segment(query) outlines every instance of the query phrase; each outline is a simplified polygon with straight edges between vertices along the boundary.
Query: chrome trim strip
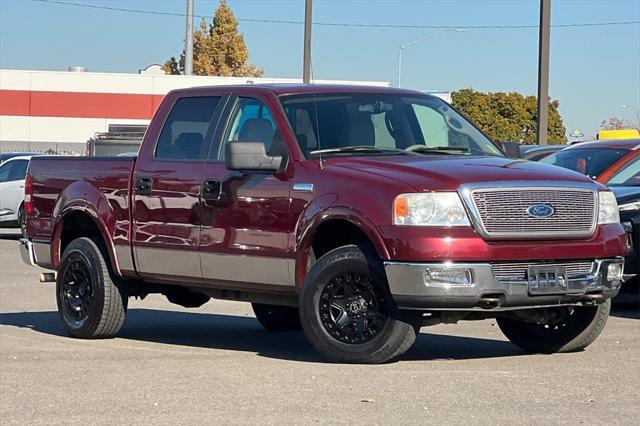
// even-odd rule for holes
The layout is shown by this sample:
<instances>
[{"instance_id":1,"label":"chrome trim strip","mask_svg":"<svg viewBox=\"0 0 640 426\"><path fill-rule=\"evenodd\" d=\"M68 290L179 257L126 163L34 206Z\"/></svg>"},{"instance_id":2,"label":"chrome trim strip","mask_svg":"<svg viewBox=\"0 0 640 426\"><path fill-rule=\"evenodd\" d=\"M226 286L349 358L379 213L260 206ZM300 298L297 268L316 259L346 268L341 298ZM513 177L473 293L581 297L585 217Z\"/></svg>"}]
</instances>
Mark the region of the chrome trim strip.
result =
<instances>
[{"instance_id":1,"label":"chrome trim strip","mask_svg":"<svg viewBox=\"0 0 640 426\"><path fill-rule=\"evenodd\" d=\"M137 268L141 275L160 275L180 277L201 278L200 259L197 249L194 248L181 250L144 247L134 247L137 264Z\"/></svg>"},{"instance_id":2,"label":"chrome trim strip","mask_svg":"<svg viewBox=\"0 0 640 426\"><path fill-rule=\"evenodd\" d=\"M311 183L294 183L292 189L297 192L313 192L315 186Z\"/></svg>"},{"instance_id":3,"label":"chrome trim strip","mask_svg":"<svg viewBox=\"0 0 640 426\"><path fill-rule=\"evenodd\" d=\"M202 274L205 280L235 281L240 282L277 285L284 286L293 286L292 276L291 271L295 271L295 260L293 259L249 255L223 254L204 252L200 252L202 270Z\"/></svg>"},{"instance_id":4,"label":"chrome trim strip","mask_svg":"<svg viewBox=\"0 0 640 426\"><path fill-rule=\"evenodd\" d=\"M485 239L531 239L536 238L540 239L547 238L571 238L588 237L593 235L597 226L597 218L599 207L599 196L597 187L595 183L587 182L566 182L540 181L498 181L494 182L486 182L471 184L465 184L460 186L458 192L469 214L470 220L474 229ZM518 233L508 232L495 232L487 233L472 195L477 192L492 192L501 190L569 190L589 192L594 194L595 203L592 221L592 225L588 233L580 231L576 232L564 231L529 232Z\"/></svg>"},{"instance_id":5,"label":"chrome trim strip","mask_svg":"<svg viewBox=\"0 0 640 426\"><path fill-rule=\"evenodd\" d=\"M118 244L114 246L115 251L115 255L121 272L135 272L135 268L133 263L132 252L131 247L128 245Z\"/></svg>"}]
</instances>

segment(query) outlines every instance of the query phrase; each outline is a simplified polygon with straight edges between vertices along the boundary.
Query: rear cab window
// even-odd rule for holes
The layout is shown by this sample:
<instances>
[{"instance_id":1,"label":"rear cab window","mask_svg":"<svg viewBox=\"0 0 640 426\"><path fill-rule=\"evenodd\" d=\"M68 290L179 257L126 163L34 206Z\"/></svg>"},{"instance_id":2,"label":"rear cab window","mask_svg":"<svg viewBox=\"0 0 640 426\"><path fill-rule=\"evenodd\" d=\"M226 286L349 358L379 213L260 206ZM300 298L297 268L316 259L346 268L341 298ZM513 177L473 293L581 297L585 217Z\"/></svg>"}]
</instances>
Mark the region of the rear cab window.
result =
<instances>
[{"instance_id":1,"label":"rear cab window","mask_svg":"<svg viewBox=\"0 0 640 426\"><path fill-rule=\"evenodd\" d=\"M217 96L207 96L205 97L187 97L178 99L175 103L165 122L157 142L155 150L155 158L161 160L190 161L204 160L207 156L215 124L212 120L221 98Z\"/></svg>"}]
</instances>

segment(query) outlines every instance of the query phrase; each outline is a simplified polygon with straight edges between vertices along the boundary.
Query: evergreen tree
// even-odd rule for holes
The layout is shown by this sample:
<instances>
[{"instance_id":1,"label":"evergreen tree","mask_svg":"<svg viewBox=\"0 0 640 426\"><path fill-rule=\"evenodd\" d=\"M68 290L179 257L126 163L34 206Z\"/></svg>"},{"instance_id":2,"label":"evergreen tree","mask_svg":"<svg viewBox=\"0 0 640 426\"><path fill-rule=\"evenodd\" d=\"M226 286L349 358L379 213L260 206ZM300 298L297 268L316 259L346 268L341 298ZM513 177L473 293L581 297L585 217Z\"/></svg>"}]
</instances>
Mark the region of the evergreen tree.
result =
<instances>
[{"instance_id":1,"label":"evergreen tree","mask_svg":"<svg viewBox=\"0 0 640 426\"><path fill-rule=\"evenodd\" d=\"M215 13L212 24L208 25L203 18L198 29L194 32L193 53L193 74L198 75L246 77L259 77L263 75L263 70L248 62L248 52L243 35L238 32L238 22L225 0L221 0L220 4ZM168 58L163 67L167 74L182 74L184 70L184 49L178 60L174 57Z\"/></svg>"}]
</instances>

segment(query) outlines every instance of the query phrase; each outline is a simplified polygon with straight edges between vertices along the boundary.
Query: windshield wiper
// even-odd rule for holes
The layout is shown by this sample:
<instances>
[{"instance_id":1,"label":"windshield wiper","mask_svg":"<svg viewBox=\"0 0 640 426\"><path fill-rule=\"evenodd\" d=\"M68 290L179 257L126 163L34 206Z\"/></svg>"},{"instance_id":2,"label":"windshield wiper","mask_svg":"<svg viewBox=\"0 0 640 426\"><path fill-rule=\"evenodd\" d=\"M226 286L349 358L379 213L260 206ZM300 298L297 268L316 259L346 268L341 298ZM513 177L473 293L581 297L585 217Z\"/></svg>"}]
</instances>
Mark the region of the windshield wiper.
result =
<instances>
[{"instance_id":1,"label":"windshield wiper","mask_svg":"<svg viewBox=\"0 0 640 426\"><path fill-rule=\"evenodd\" d=\"M414 152L424 154L440 154L455 155L461 153L468 153L471 151L467 148L461 147L444 147L446 146L430 147L425 146L423 147L416 147L411 149L410 152Z\"/></svg>"},{"instance_id":2,"label":"windshield wiper","mask_svg":"<svg viewBox=\"0 0 640 426\"><path fill-rule=\"evenodd\" d=\"M346 147L329 148L311 151L310 154L322 154L345 153L383 153L387 152L394 153L407 153L406 151L399 149L382 147L368 146L350 146Z\"/></svg>"}]
</instances>

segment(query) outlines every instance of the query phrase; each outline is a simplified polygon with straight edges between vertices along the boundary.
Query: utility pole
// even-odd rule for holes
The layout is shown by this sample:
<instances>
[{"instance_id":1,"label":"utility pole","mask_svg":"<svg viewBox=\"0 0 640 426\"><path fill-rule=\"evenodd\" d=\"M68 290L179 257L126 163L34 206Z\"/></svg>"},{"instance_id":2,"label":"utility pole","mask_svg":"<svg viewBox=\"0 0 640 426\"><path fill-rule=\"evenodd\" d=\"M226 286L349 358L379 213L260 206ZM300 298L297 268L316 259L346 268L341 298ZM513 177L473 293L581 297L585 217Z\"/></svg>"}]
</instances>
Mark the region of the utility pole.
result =
<instances>
[{"instance_id":1,"label":"utility pole","mask_svg":"<svg viewBox=\"0 0 640 426\"><path fill-rule=\"evenodd\" d=\"M305 11L304 34L304 42L303 65L303 83L309 84L311 79L311 43L312 21L312 0L305 0Z\"/></svg>"},{"instance_id":2,"label":"utility pole","mask_svg":"<svg viewBox=\"0 0 640 426\"><path fill-rule=\"evenodd\" d=\"M185 54L184 75L192 75L193 71L193 14L194 0L186 0L187 5L186 18L186 25L185 48Z\"/></svg>"},{"instance_id":3,"label":"utility pole","mask_svg":"<svg viewBox=\"0 0 640 426\"><path fill-rule=\"evenodd\" d=\"M537 137L537 143L540 145L547 145L548 123L549 95L549 68L550 44L551 0L540 0L540 15L539 38L538 78L537 115L538 120Z\"/></svg>"}]
</instances>

